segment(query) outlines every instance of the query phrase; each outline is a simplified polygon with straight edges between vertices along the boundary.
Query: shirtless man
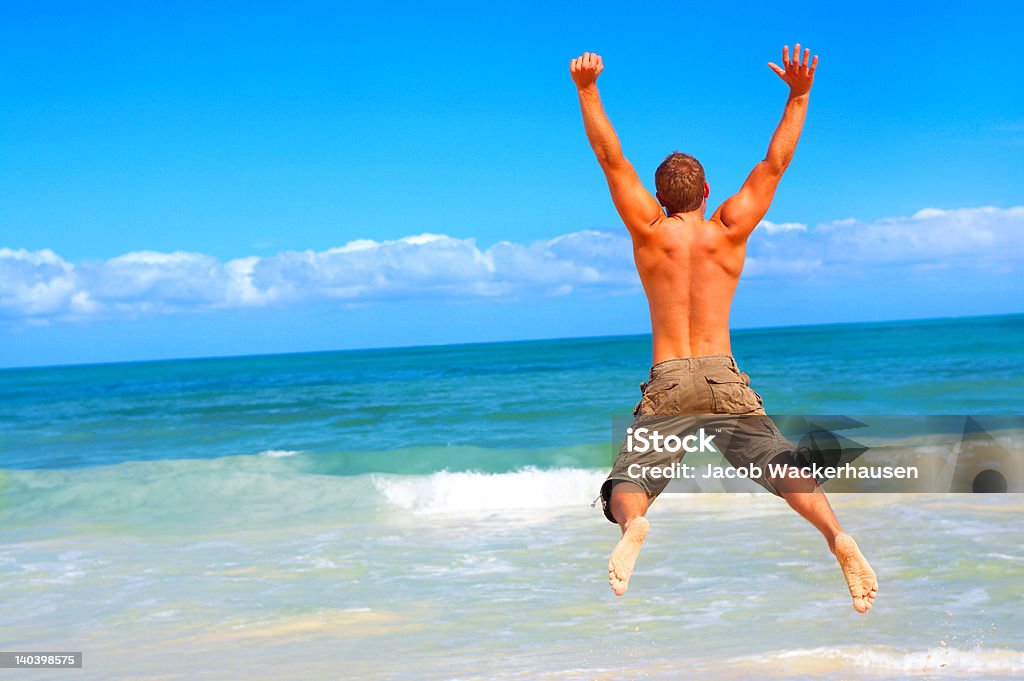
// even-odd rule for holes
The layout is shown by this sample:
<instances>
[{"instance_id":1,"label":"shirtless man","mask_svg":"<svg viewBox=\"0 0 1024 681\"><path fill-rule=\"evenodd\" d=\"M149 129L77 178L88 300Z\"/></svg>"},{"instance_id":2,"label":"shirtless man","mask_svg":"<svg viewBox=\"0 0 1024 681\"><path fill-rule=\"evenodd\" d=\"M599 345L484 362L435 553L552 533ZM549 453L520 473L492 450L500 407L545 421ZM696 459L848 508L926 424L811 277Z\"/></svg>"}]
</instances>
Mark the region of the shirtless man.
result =
<instances>
[{"instance_id":1,"label":"shirtless man","mask_svg":"<svg viewBox=\"0 0 1024 681\"><path fill-rule=\"evenodd\" d=\"M796 44L791 60L788 45L782 51L782 65L767 64L790 88L782 118L771 140L765 159L757 163L738 192L705 218L709 187L701 164L694 157L676 152L668 156L655 172L656 198L650 195L622 151L617 135L603 109L596 82L603 69L602 57L589 52L571 61L570 72L577 88L586 134L606 178L615 207L631 235L636 266L649 303L653 341L653 365L649 381L642 385L643 396L634 413L636 420L676 414L716 414L730 425L716 429L731 445L723 453L735 467L792 461L793 444L784 438L764 412L760 398L749 386L749 376L740 372L732 356L728 323L731 304L744 262L747 239L766 213L780 180L794 154L806 115L810 91L818 59ZM601 491L605 515L620 526L623 534L611 555L608 567L609 583L617 596L624 594L649 526L645 512L667 483L627 474L628 464L640 460L625 445ZM843 531L824 494L814 479L795 482L766 477L756 480L784 500L823 534L847 581L854 608L862 614L872 606L878 589L875 574L851 537ZM644 463L665 464L682 458L677 455L643 459Z\"/></svg>"}]
</instances>

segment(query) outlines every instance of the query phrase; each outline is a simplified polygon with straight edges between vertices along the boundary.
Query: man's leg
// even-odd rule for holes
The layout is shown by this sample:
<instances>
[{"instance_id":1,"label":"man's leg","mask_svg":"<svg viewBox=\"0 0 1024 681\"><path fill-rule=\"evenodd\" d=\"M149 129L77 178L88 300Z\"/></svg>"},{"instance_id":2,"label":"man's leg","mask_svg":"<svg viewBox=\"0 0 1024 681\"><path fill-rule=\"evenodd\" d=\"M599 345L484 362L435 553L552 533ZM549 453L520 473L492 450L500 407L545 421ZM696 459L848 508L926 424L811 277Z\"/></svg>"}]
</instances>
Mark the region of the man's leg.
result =
<instances>
[{"instance_id":1,"label":"man's leg","mask_svg":"<svg viewBox=\"0 0 1024 681\"><path fill-rule=\"evenodd\" d=\"M843 531L822 489L813 478L784 478L772 481L779 493L791 507L818 529L824 536L832 553L836 556L849 587L855 609L862 614L872 607L878 588L876 575L852 538Z\"/></svg>"},{"instance_id":2,"label":"man's leg","mask_svg":"<svg viewBox=\"0 0 1024 681\"><path fill-rule=\"evenodd\" d=\"M835 553L835 540L843 531L822 489L813 479L807 480L784 479L774 482L776 488L789 505L823 534L831 551Z\"/></svg>"},{"instance_id":3,"label":"man's leg","mask_svg":"<svg viewBox=\"0 0 1024 681\"><path fill-rule=\"evenodd\" d=\"M622 536L611 554L608 565L609 583L616 595L621 596L627 591L629 582L636 560L647 534L650 525L644 515L649 505L649 501L646 492L635 483L622 481L613 485L609 500L609 510L622 530Z\"/></svg>"}]
</instances>

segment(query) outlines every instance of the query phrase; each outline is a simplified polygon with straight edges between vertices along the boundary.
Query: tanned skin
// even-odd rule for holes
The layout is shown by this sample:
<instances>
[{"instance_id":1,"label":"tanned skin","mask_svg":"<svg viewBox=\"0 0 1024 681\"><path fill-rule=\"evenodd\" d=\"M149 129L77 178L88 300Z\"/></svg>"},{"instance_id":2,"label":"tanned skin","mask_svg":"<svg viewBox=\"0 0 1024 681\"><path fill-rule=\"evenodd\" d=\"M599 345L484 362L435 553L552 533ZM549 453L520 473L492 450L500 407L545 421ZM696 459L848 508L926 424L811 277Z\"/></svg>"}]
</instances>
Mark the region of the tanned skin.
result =
<instances>
[{"instance_id":1,"label":"tanned skin","mask_svg":"<svg viewBox=\"0 0 1024 681\"><path fill-rule=\"evenodd\" d=\"M731 304L743 266L748 237L767 212L779 183L793 156L802 130L818 57L809 62L809 49L800 63L798 44L791 62L787 45L783 53L783 68L771 62L770 66L791 88L782 119L772 138L765 158L754 167L740 190L716 209L709 220L704 217L711 185L705 183L705 201L696 211L666 215L659 201L646 190L630 162L626 159L616 134L604 110L596 82L604 67L601 56L589 52L571 61L571 75L577 87L587 137L604 172L616 208L631 235L636 265L649 302L653 341L653 363L673 358L732 353L728 323Z\"/></svg>"},{"instance_id":2,"label":"tanned skin","mask_svg":"<svg viewBox=\"0 0 1024 681\"><path fill-rule=\"evenodd\" d=\"M791 59L788 45L782 49L782 67L771 62L767 65L790 87L781 121L772 136L765 158L756 164L737 193L725 200L709 218L705 217L710 185L704 182L704 200L697 210L666 215L662 201L646 191L635 170L624 155L618 137L603 108L596 82L603 69L602 56L587 52L571 61L570 72L577 89L587 137L604 173L616 208L631 235L636 266L648 300L652 325L653 364L671 359L732 353L728 323L731 304L744 263L747 240L767 212L780 181L792 159L803 127L818 59L796 44ZM779 488L781 496L824 535L844 574L857 612L864 613L873 605L878 586L874 573L851 537L842 530L822 490L816 484L810 490L805 487ZM625 593L637 556L649 530L645 513L650 502L640 486L625 481L614 486L608 507L623 531L609 562L609 582L617 596Z\"/></svg>"}]
</instances>

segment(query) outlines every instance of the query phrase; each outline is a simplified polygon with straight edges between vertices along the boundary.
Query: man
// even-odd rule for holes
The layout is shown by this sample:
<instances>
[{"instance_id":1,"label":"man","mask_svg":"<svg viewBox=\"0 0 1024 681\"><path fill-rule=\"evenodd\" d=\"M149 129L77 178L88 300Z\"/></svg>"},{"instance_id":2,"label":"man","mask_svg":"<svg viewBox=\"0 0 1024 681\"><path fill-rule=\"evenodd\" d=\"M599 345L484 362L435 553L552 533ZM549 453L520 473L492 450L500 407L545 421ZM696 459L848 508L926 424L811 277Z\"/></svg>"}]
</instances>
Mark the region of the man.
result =
<instances>
[{"instance_id":1,"label":"man","mask_svg":"<svg viewBox=\"0 0 1024 681\"><path fill-rule=\"evenodd\" d=\"M595 81L604 69L601 56L589 52L571 61L570 72L577 87L587 137L605 174L615 207L632 236L635 263L650 306L654 364L635 413L634 427L656 417L708 414L717 419L715 433L727 443L722 452L733 466L797 465L792 443L784 438L763 410L760 397L749 387L749 376L740 372L732 356L728 323L731 303L744 262L747 239L766 214L780 180L794 154L806 115L810 91L818 59L796 45L791 60L788 45L782 51L782 66L769 62L769 66L790 88L782 119L773 135L765 158L757 163L738 192L705 219L706 204L710 189L699 161L678 151L668 156L655 172L656 198L649 195L624 153L603 108ZM622 536L611 555L608 567L610 585L617 596L624 594L649 526L644 514L668 481L635 474L640 464L657 466L678 462L682 455L659 452L638 455L625 444L601 492L606 516L621 527ZM875 574L852 538L843 531L820 487L813 478L788 479L763 475L756 480L777 495L822 532L839 563L857 611L863 614L872 606L878 589Z\"/></svg>"}]
</instances>

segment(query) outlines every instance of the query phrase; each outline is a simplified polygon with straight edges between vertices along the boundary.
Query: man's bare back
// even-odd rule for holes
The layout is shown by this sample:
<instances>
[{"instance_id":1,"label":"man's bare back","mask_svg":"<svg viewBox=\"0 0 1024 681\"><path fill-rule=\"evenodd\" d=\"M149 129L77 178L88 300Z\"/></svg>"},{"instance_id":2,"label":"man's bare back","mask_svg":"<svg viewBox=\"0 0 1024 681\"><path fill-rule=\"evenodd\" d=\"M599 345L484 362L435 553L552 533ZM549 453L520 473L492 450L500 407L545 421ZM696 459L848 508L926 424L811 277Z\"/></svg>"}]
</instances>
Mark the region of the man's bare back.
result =
<instances>
[{"instance_id":1,"label":"man's bare back","mask_svg":"<svg viewBox=\"0 0 1024 681\"><path fill-rule=\"evenodd\" d=\"M729 330L729 310L743 265L745 246L729 240L721 223L696 216L675 216L663 218L654 224L649 234L634 240L634 256L637 268L649 302L652 330L654 363L680 357L731 354Z\"/></svg>"},{"instance_id":2,"label":"man's bare back","mask_svg":"<svg viewBox=\"0 0 1024 681\"><path fill-rule=\"evenodd\" d=\"M571 61L570 70L577 87L587 137L605 175L614 204L631 235L636 266L648 300L652 325L653 383L664 370L692 379L680 369L716 365L718 374L703 376L724 395L730 383L739 399L715 403L715 388L702 385L699 372L694 380L663 381L656 398L648 396L648 385L634 415L643 420L673 402L686 413L700 409L739 416L753 414L763 424L736 459L755 459L756 440L769 440L772 446L788 446L759 403L749 400L749 379L739 372L730 350L729 311L744 264L747 239L767 212L777 187L794 154L805 118L817 59L796 45L791 60L788 46L783 49L783 67L769 62L770 68L791 88L782 119L773 135L765 158L756 164L739 191L722 203L709 219L705 218L710 187L698 160L677 152L668 156L656 172L657 199L647 191L622 151L620 142L603 108L595 81L604 69L600 55L587 53ZM648 530L647 507L664 488L621 473L630 461L625 445L601 491L606 517L620 526L623 533L608 562L608 581L616 595L624 595ZM851 537L843 531L817 481L791 486L776 479L763 485L782 498L825 536L846 580L856 611L864 613L873 605L878 586L875 574Z\"/></svg>"}]
</instances>

